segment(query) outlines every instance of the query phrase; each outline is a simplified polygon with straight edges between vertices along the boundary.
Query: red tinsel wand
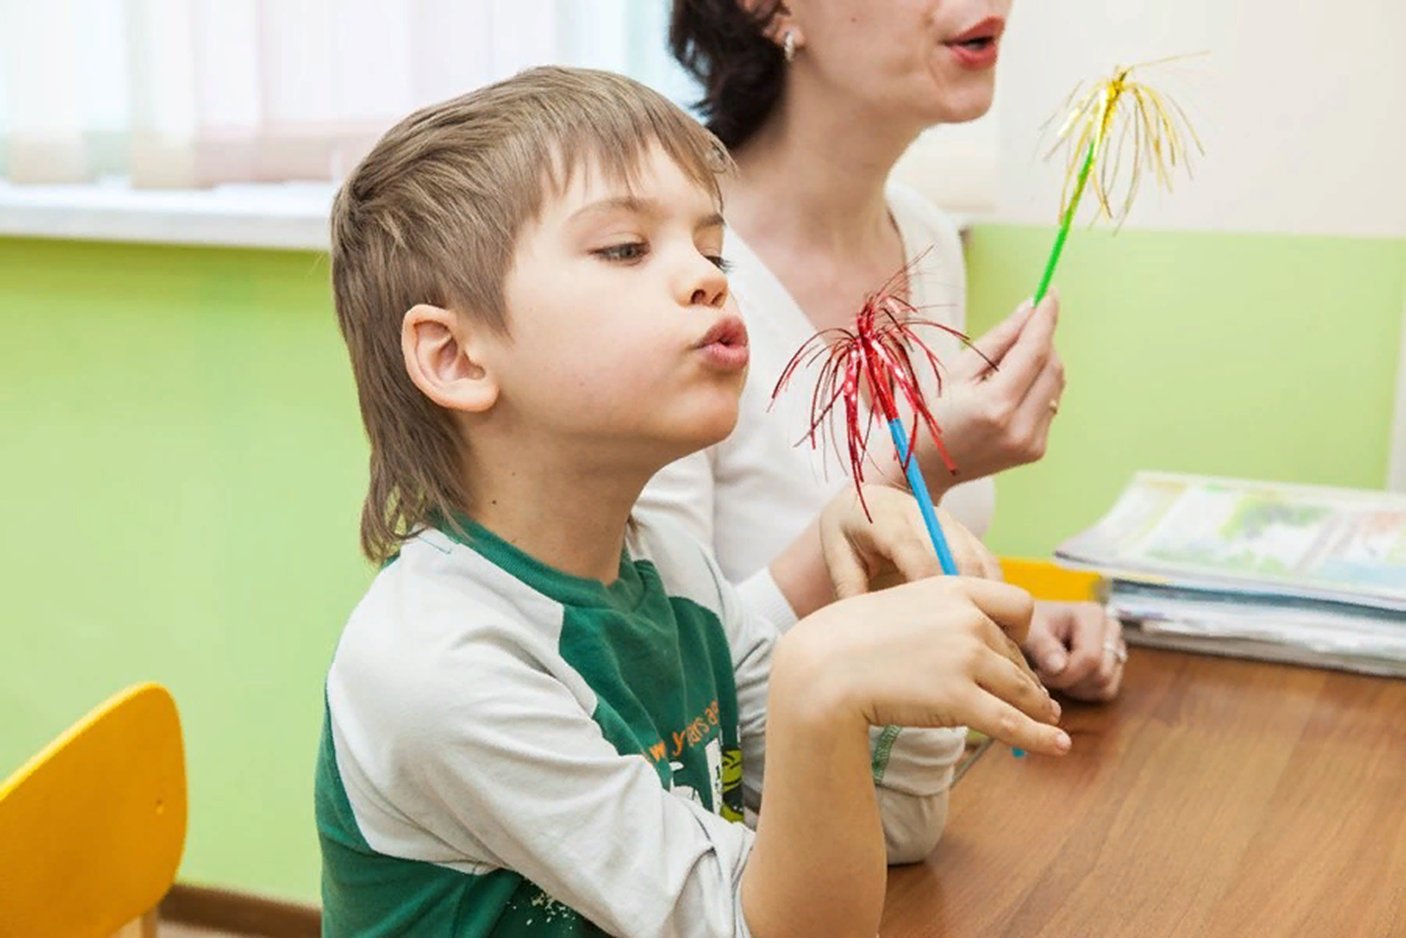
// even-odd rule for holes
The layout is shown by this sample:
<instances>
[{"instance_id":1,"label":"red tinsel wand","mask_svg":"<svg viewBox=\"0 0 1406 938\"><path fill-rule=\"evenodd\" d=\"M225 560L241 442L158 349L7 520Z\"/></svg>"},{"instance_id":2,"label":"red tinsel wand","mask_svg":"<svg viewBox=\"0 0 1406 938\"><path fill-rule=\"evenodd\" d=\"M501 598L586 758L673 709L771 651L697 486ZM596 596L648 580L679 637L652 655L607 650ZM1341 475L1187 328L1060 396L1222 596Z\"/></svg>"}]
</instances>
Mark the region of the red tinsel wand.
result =
<instances>
[{"instance_id":1,"label":"red tinsel wand","mask_svg":"<svg viewBox=\"0 0 1406 938\"><path fill-rule=\"evenodd\" d=\"M957 472L919 381L920 370L930 369L939 395L942 388L941 361L912 327L930 325L974 348L966 335L950 326L918 316L918 310L894 290L905 281L920 257L894 275L881 289L867 297L852 327L822 330L799 349L783 371L772 394L773 401L785 389L797 371L821 361L819 377L811 401L811 423L803 439L817 446L817 436L829 433L829 416L839 403L844 407L847 461L862 506L869 517L862 486L869 436L879 412L887 423L902 466L945 574L957 574L955 562L937 518L933 502L916 460L911 457L922 426L927 429L948 472ZM898 406L900 398L915 417L911 433L904 429ZM877 409L861 410L861 397L866 388Z\"/></svg>"}]
</instances>

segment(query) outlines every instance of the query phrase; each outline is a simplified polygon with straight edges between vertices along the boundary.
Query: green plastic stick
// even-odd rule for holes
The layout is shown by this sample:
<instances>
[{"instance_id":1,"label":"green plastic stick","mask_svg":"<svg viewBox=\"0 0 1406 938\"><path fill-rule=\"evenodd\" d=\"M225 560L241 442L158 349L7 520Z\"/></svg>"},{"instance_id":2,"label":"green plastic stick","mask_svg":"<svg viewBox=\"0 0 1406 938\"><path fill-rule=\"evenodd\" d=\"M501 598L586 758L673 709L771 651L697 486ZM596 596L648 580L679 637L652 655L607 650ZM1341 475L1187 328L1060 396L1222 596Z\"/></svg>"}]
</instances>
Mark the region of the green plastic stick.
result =
<instances>
[{"instance_id":1,"label":"green plastic stick","mask_svg":"<svg viewBox=\"0 0 1406 938\"><path fill-rule=\"evenodd\" d=\"M1093 164L1098 137L1096 136L1090 143L1077 179L1075 190L1063 217L1052 249L1046 264L1042 278L1033 299L1033 305L1038 305L1046 295L1052 280L1090 172Z\"/></svg>"}]
</instances>

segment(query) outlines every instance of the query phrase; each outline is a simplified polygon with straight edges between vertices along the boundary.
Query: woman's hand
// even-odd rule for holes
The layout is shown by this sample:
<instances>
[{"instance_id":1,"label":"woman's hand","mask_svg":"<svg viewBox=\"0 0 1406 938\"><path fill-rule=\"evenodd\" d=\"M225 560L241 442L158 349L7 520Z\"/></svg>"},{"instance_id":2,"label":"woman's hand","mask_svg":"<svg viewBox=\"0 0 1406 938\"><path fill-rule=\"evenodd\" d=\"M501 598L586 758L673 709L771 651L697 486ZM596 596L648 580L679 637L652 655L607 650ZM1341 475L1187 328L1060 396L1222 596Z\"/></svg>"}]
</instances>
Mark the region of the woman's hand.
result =
<instances>
[{"instance_id":1,"label":"woman's hand","mask_svg":"<svg viewBox=\"0 0 1406 938\"><path fill-rule=\"evenodd\" d=\"M1121 623L1097 603L1037 602L1029 632L1022 647L1033 663L1043 683L1076 699L1091 702L1109 701L1116 697L1120 688L1127 651L1122 635Z\"/></svg>"},{"instance_id":2,"label":"woman's hand","mask_svg":"<svg viewBox=\"0 0 1406 938\"><path fill-rule=\"evenodd\" d=\"M885 485L865 485L864 494L870 517L866 517L855 490L848 488L835 497L820 516L820 533L822 550L836 596L841 599L942 573L917 502L911 495ZM982 542L946 512L938 509L939 522L961 575L1001 580L999 563Z\"/></svg>"},{"instance_id":3,"label":"woman's hand","mask_svg":"<svg viewBox=\"0 0 1406 938\"><path fill-rule=\"evenodd\" d=\"M933 402L934 414L958 474L949 473L931 438L919 434L918 459L929 484L943 490L960 481L967 481L1039 460L1045 452L1049 431L1065 386L1064 366L1052 343L1059 313L1059 296L1053 290L1032 313L1028 304L1024 304L973 344L982 354L967 347L949 365L942 395ZM998 366L994 371L982 355Z\"/></svg>"}]
</instances>

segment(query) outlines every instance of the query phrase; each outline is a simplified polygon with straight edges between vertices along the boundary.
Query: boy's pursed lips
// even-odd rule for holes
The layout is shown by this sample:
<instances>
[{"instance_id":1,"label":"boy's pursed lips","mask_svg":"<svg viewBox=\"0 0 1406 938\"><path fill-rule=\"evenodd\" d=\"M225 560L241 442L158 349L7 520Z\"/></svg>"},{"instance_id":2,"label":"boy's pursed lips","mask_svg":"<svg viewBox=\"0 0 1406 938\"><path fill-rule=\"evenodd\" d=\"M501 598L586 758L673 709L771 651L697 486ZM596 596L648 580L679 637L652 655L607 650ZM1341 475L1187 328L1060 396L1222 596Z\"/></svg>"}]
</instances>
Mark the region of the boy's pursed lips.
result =
<instances>
[{"instance_id":1,"label":"boy's pursed lips","mask_svg":"<svg viewBox=\"0 0 1406 938\"><path fill-rule=\"evenodd\" d=\"M704 353L711 365L727 370L738 370L745 367L749 360L748 338L747 329L741 319L735 316L729 315L718 320L692 348Z\"/></svg>"}]
</instances>

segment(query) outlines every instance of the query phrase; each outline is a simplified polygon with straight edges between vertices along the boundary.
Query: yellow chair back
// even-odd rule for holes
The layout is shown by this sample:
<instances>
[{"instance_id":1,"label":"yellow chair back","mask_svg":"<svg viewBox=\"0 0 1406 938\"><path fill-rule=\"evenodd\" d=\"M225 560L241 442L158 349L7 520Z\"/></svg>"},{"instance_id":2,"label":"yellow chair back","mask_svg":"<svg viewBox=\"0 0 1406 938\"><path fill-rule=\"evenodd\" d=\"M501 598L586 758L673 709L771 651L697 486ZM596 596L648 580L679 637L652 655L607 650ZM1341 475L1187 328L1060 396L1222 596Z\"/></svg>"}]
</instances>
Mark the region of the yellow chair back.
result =
<instances>
[{"instance_id":1,"label":"yellow chair back","mask_svg":"<svg viewBox=\"0 0 1406 938\"><path fill-rule=\"evenodd\" d=\"M184 846L187 814L185 767L179 718L171 694L158 684L148 683L125 689L83 717L0 785L0 938L105 938L145 914L154 923L152 911L172 885Z\"/></svg>"}]
</instances>

